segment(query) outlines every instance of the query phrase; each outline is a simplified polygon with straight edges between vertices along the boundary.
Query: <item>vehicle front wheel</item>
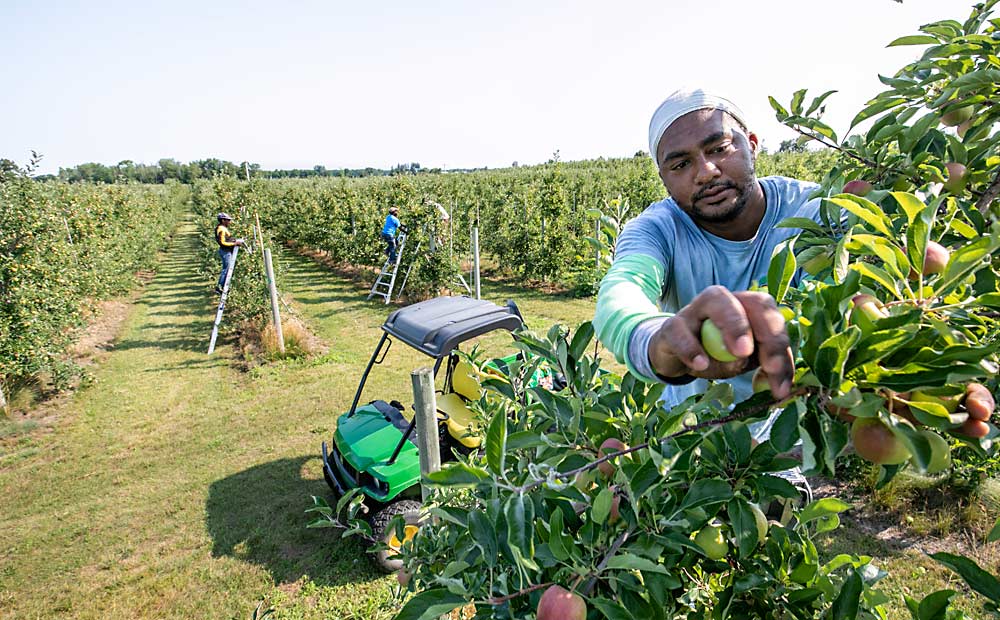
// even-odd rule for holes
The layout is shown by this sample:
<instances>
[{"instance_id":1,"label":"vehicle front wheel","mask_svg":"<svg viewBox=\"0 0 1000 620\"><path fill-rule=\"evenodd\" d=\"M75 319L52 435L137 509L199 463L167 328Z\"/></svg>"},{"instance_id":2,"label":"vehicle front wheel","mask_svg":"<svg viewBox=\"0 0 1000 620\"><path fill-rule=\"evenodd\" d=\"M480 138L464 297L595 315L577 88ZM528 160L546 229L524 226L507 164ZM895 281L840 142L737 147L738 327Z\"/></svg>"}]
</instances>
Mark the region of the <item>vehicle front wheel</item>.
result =
<instances>
[{"instance_id":1,"label":"vehicle front wheel","mask_svg":"<svg viewBox=\"0 0 1000 620\"><path fill-rule=\"evenodd\" d=\"M397 555L403 544L411 539L418 531L422 516L421 503L413 500L400 500L387 506L374 515L372 522L372 532L375 540L385 543L388 548L380 550L376 553L376 562L381 569L388 573L398 571L402 566L402 562L399 558L390 559L390 557ZM401 540L394 529L389 527L391 520L397 515L402 515L404 522L404 534Z\"/></svg>"}]
</instances>

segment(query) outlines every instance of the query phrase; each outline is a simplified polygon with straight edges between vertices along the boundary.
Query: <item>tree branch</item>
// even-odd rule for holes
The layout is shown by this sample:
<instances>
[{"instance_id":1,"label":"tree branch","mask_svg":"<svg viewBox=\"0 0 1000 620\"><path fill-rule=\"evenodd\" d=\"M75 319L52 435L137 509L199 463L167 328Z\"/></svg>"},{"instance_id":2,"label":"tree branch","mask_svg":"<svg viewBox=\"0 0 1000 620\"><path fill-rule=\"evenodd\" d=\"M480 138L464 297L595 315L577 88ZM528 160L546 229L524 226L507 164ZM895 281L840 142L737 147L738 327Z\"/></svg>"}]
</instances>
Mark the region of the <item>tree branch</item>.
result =
<instances>
[{"instance_id":1,"label":"tree branch","mask_svg":"<svg viewBox=\"0 0 1000 620\"><path fill-rule=\"evenodd\" d=\"M556 474L555 479L568 480L579 474L595 468L600 464L627 454L648 448L653 443L661 444L669 440L694 431L721 425L756 415L771 408L777 404L799 396L804 396L811 393L811 388L802 388L793 392L781 401L771 401L749 408L744 411L709 420L692 425L685 425L681 430L661 438L647 442L619 451L609 453L585 465L563 473ZM544 484L546 480L536 480L525 485L511 488L514 492L526 493Z\"/></svg>"},{"instance_id":2,"label":"tree branch","mask_svg":"<svg viewBox=\"0 0 1000 620\"><path fill-rule=\"evenodd\" d=\"M514 599L540 589L553 585L553 582L544 582L546 583L537 584L510 594L499 597L494 597L486 599L484 602L491 605L500 605Z\"/></svg>"},{"instance_id":3,"label":"tree branch","mask_svg":"<svg viewBox=\"0 0 1000 620\"><path fill-rule=\"evenodd\" d=\"M630 531L626 530L613 542L608 551L596 568L593 576L589 579L582 592L585 595L589 595L596 584L598 576L606 567L611 558L615 555L630 535Z\"/></svg>"},{"instance_id":4,"label":"tree branch","mask_svg":"<svg viewBox=\"0 0 1000 620\"><path fill-rule=\"evenodd\" d=\"M975 206L979 211L985 215L992 203L1000 194L1000 171L998 171L996 175L986 190L978 199L975 204Z\"/></svg>"}]
</instances>

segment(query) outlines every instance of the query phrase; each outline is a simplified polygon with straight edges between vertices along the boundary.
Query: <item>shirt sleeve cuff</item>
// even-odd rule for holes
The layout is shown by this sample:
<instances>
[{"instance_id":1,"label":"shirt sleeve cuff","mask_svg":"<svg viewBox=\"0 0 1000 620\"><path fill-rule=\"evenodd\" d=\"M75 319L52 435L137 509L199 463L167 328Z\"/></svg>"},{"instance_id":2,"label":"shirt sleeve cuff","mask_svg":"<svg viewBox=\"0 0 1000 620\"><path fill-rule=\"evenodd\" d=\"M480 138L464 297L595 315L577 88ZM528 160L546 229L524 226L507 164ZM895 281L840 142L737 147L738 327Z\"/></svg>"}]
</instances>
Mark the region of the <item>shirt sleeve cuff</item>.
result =
<instances>
[{"instance_id":1,"label":"shirt sleeve cuff","mask_svg":"<svg viewBox=\"0 0 1000 620\"><path fill-rule=\"evenodd\" d=\"M650 362L648 352L650 342L653 336L670 316L657 316L646 320L637 325L630 336L628 351L628 360L630 370L646 382L655 382L673 385L683 385L691 382L695 378L688 375L677 377L664 377L655 372Z\"/></svg>"}]
</instances>

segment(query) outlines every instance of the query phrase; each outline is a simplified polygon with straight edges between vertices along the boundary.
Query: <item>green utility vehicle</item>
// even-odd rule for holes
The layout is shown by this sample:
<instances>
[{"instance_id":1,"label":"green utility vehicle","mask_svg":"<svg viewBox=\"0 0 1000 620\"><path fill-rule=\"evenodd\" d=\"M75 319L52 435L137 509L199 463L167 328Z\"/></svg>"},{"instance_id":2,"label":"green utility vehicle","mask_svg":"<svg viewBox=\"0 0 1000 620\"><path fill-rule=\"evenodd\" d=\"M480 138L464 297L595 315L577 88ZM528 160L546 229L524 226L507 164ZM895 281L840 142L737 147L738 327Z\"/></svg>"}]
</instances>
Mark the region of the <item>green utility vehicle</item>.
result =
<instances>
[{"instance_id":1,"label":"green utility vehicle","mask_svg":"<svg viewBox=\"0 0 1000 620\"><path fill-rule=\"evenodd\" d=\"M403 543L417 531L421 513L420 470L416 434L425 429L415 429L415 414L397 401L374 400L359 406L366 382L374 366L383 363L394 338L434 359L433 373L436 378L441 365L446 366L443 387L436 395L441 462L453 460L456 452L466 454L479 448L483 440L475 425L475 415L467 405L482 398L481 371L456 354L460 343L496 330L513 331L523 326L522 316L512 300L504 306L467 297L438 297L393 311L382 326L383 333L361 378L350 410L340 416L330 445L322 444L324 478L337 496L357 487L364 494L375 539L385 542L388 548L377 553L378 566L389 572L397 570L402 563L392 558ZM484 371L504 369L523 355L519 353L489 361ZM538 369L530 382L552 387L554 375L546 369ZM388 526L395 515L402 515L405 523L403 541Z\"/></svg>"}]
</instances>

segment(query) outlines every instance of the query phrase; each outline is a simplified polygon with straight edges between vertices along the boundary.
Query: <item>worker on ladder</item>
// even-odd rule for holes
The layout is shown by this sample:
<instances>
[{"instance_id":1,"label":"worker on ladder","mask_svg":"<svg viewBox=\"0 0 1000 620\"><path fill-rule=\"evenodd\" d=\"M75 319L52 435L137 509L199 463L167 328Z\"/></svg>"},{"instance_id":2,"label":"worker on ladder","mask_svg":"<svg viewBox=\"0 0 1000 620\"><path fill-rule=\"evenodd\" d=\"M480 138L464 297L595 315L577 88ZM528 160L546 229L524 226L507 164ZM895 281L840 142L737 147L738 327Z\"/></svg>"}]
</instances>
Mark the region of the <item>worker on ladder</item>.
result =
<instances>
[{"instance_id":1,"label":"worker on ladder","mask_svg":"<svg viewBox=\"0 0 1000 620\"><path fill-rule=\"evenodd\" d=\"M218 253L222 264L221 273L214 291L221 296L225 283L226 275L229 269L233 254L233 249L238 246L243 246L244 240L234 238L230 232L228 226L232 222L232 218L225 212L221 212L217 216L218 223L215 232L215 237L219 247Z\"/></svg>"},{"instance_id":2,"label":"worker on ladder","mask_svg":"<svg viewBox=\"0 0 1000 620\"><path fill-rule=\"evenodd\" d=\"M398 218L399 208L394 206L389 208L387 216L381 234L381 238L387 243L386 254L388 255L390 263L395 263L397 260L397 242L396 235L398 230L406 231Z\"/></svg>"}]
</instances>

